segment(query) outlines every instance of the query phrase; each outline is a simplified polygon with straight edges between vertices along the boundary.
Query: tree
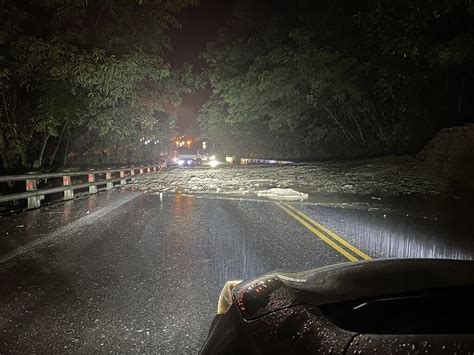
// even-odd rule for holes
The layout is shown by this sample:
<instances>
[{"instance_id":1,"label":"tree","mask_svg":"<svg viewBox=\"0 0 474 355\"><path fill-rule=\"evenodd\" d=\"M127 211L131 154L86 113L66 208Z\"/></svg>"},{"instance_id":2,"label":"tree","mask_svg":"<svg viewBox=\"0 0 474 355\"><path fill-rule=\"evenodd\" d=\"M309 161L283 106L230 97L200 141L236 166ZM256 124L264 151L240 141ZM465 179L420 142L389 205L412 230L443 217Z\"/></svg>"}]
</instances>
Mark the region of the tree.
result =
<instances>
[{"instance_id":1,"label":"tree","mask_svg":"<svg viewBox=\"0 0 474 355\"><path fill-rule=\"evenodd\" d=\"M160 56L163 52L170 49L169 28L179 26L175 15L184 7L197 4L195 0L184 0L76 1L54 0L39 2L32 0L19 3L6 0L0 4L0 45L5 56L0 57L0 148L3 167L31 166L35 159L38 166L44 165L46 154L51 166L58 157L59 147L64 146L63 158L73 154L89 159L106 154L118 157L123 149L137 150L142 144L141 139L145 136L149 139L160 136L158 114L166 103L178 104L181 94L192 90L193 81L190 66L173 72Z\"/></svg>"},{"instance_id":2,"label":"tree","mask_svg":"<svg viewBox=\"0 0 474 355\"><path fill-rule=\"evenodd\" d=\"M351 2L337 1L292 1L280 0L275 2L263 1L237 1L233 22L221 31L221 38L210 45L202 57L207 61L209 81L213 94L200 113L201 126L229 150L239 146L243 154L283 157L344 157L416 151L440 126L465 122L474 112L467 102L473 102L472 43L472 3L462 0L421 2L412 0L401 0L390 2L363 0ZM257 146L249 142L260 142Z\"/></svg>"}]
</instances>

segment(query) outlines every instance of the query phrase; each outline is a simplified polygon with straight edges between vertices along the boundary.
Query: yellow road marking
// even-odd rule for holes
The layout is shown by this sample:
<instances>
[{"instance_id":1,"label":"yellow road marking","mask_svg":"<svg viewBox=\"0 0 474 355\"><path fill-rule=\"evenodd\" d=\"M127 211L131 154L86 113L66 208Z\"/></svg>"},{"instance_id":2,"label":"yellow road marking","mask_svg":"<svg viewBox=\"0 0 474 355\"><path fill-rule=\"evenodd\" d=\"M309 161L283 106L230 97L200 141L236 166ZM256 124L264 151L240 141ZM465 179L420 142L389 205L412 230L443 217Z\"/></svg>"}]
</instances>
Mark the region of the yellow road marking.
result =
<instances>
[{"instance_id":1,"label":"yellow road marking","mask_svg":"<svg viewBox=\"0 0 474 355\"><path fill-rule=\"evenodd\" d=\"M317 222L307 215L285 202L284 205L308 221L334 239L360 257L366 260L371 260L371 257L354 246L341 237Z\"/></svg>"},{"instance_id":2,"label":"yellow road marking","mask_svg":"<svg viewBox=\"0 0 474 355\"><path fill-rule=\"evenodd\" d=\"M276 204L288 214L307 228L315 234L321 239L341 254L351 261L357 261L358 259L354 256L342 248L332 240L326 236L310 224L289 209L280 203L278 201Z\"/></svg>"}]
</instances>

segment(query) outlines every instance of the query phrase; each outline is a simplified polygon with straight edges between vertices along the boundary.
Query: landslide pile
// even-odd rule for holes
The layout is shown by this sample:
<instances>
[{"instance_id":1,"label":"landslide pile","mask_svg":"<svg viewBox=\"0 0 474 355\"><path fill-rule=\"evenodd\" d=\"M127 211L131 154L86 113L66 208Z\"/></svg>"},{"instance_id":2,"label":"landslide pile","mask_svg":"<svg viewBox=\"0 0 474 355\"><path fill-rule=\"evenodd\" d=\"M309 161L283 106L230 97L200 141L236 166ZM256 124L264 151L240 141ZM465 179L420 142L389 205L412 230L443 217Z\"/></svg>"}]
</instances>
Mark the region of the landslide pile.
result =
<instances>
[{"instance_id":1,"label":"landslide pile","mask_svg":"<svg viewBox=\"0 0 474 355\"><path fill-rule=\"evenodd\" d=\"M474 124L469 124L465 126L442 129L418 155L417 159L427 167L436 171L463 187L474 188Z\"/></svg>"}]
</instances>

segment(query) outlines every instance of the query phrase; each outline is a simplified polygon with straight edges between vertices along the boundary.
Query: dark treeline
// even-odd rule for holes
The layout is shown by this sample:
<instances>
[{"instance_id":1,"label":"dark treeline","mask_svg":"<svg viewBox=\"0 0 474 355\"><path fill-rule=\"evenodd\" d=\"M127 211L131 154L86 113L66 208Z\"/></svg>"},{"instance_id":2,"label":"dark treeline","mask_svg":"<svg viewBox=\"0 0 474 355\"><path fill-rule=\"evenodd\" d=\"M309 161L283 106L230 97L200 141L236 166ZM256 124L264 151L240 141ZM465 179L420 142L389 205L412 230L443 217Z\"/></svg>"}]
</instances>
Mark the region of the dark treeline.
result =
<instances>
[{"instance_id":1,"label":"dark treeline","mask_svg":"<svg viewBox=\"0 0 474 355\"><path fill-rule=\"evenodd\" d=\"M189 93L193 83L190 66L174 72L161 56L171 45L168 33L171 28L179 26L176 17L182 8L197 4L196 0L130 0L126 1L76 0L21 1L13 0L0 0L0 157L2 170L59 167L77 162L90 165L105 165L109 162L134 163L150 155L151 148L159 141L169 138L174 128L174 119L163 112L167 105L179 105L181 93Z\"/></svg>"},{"instance_id":2,"label":"dark treeline","mask_svg":"<svg viewBox=\"0 0 474 355\"><path fill-rule=\"evenodd\" d=\"M79 163L86 165L131 164L150 158L157 142L167 141L175 132L175 118L164 113L165 108L178 105L182 94L190 92L206 78L211 85L212 95L202 109L199 118L203 136L216 140L229 154L291 158L323 158L363 156L417 151L440 127L460 125L473 119L474 4L468 0L398 0L394 1L346 0L237 0L232 18L202 56L209 68L201 75L193 75L189 66L174 71L161 57L171 49L169 30L178 26L177 17L181 8L197 4L196 0L74 0L24 1L0 0L0 157L2 169L58 168Z\"/></svg>"},{"instance_id":3,"label":"dark treeline","mask_svg":"<svg viewBox=\"0 0 474 355\"><path fill-rule=\"evenodd\" d=\"M199 121L205 134L221 143L227 152L245 155L302 158L319 158L367 156L394 153L416 152L443 126L461 125L474 119L474 2L467 0L350 0L269 0L249 1L241 0L236 2L233 19L221 30L219 40L210 44L202 56L207 63L212 95L201 111Z\"/></svg>"}]
</instances>

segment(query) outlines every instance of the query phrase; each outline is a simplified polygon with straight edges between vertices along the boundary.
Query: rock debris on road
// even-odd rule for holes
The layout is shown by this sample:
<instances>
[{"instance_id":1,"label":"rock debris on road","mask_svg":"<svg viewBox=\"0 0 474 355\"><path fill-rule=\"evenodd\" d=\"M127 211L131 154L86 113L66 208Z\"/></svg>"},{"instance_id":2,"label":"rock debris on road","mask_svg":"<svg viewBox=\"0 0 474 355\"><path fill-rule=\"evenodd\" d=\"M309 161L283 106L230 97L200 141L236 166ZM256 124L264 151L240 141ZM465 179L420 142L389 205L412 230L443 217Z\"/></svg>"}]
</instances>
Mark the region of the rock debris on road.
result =
<instances>
[{"instance_id":1,"label":"rock debris on road","mask_svg":"<svg viewBox=\"0 0 474 355\"><path fill-rule=\"evenodd\" d=\"M273 188L291 188L297 191L310 194L327 193L346 193L370 195L389 196L418 193L428 195L451 195L453 191L449 183L435 172L418 165L414 157L408 156L388 157L354 161L328 162L308 164L299 164L279 166L243 166L231 168L227 167L214 169L198 168L169 169L156 174L138 178L138 183L143 190L151 192L180 191L188 193L214 193L256 195L260 192Z\"/></svg>"}]
</instances>

